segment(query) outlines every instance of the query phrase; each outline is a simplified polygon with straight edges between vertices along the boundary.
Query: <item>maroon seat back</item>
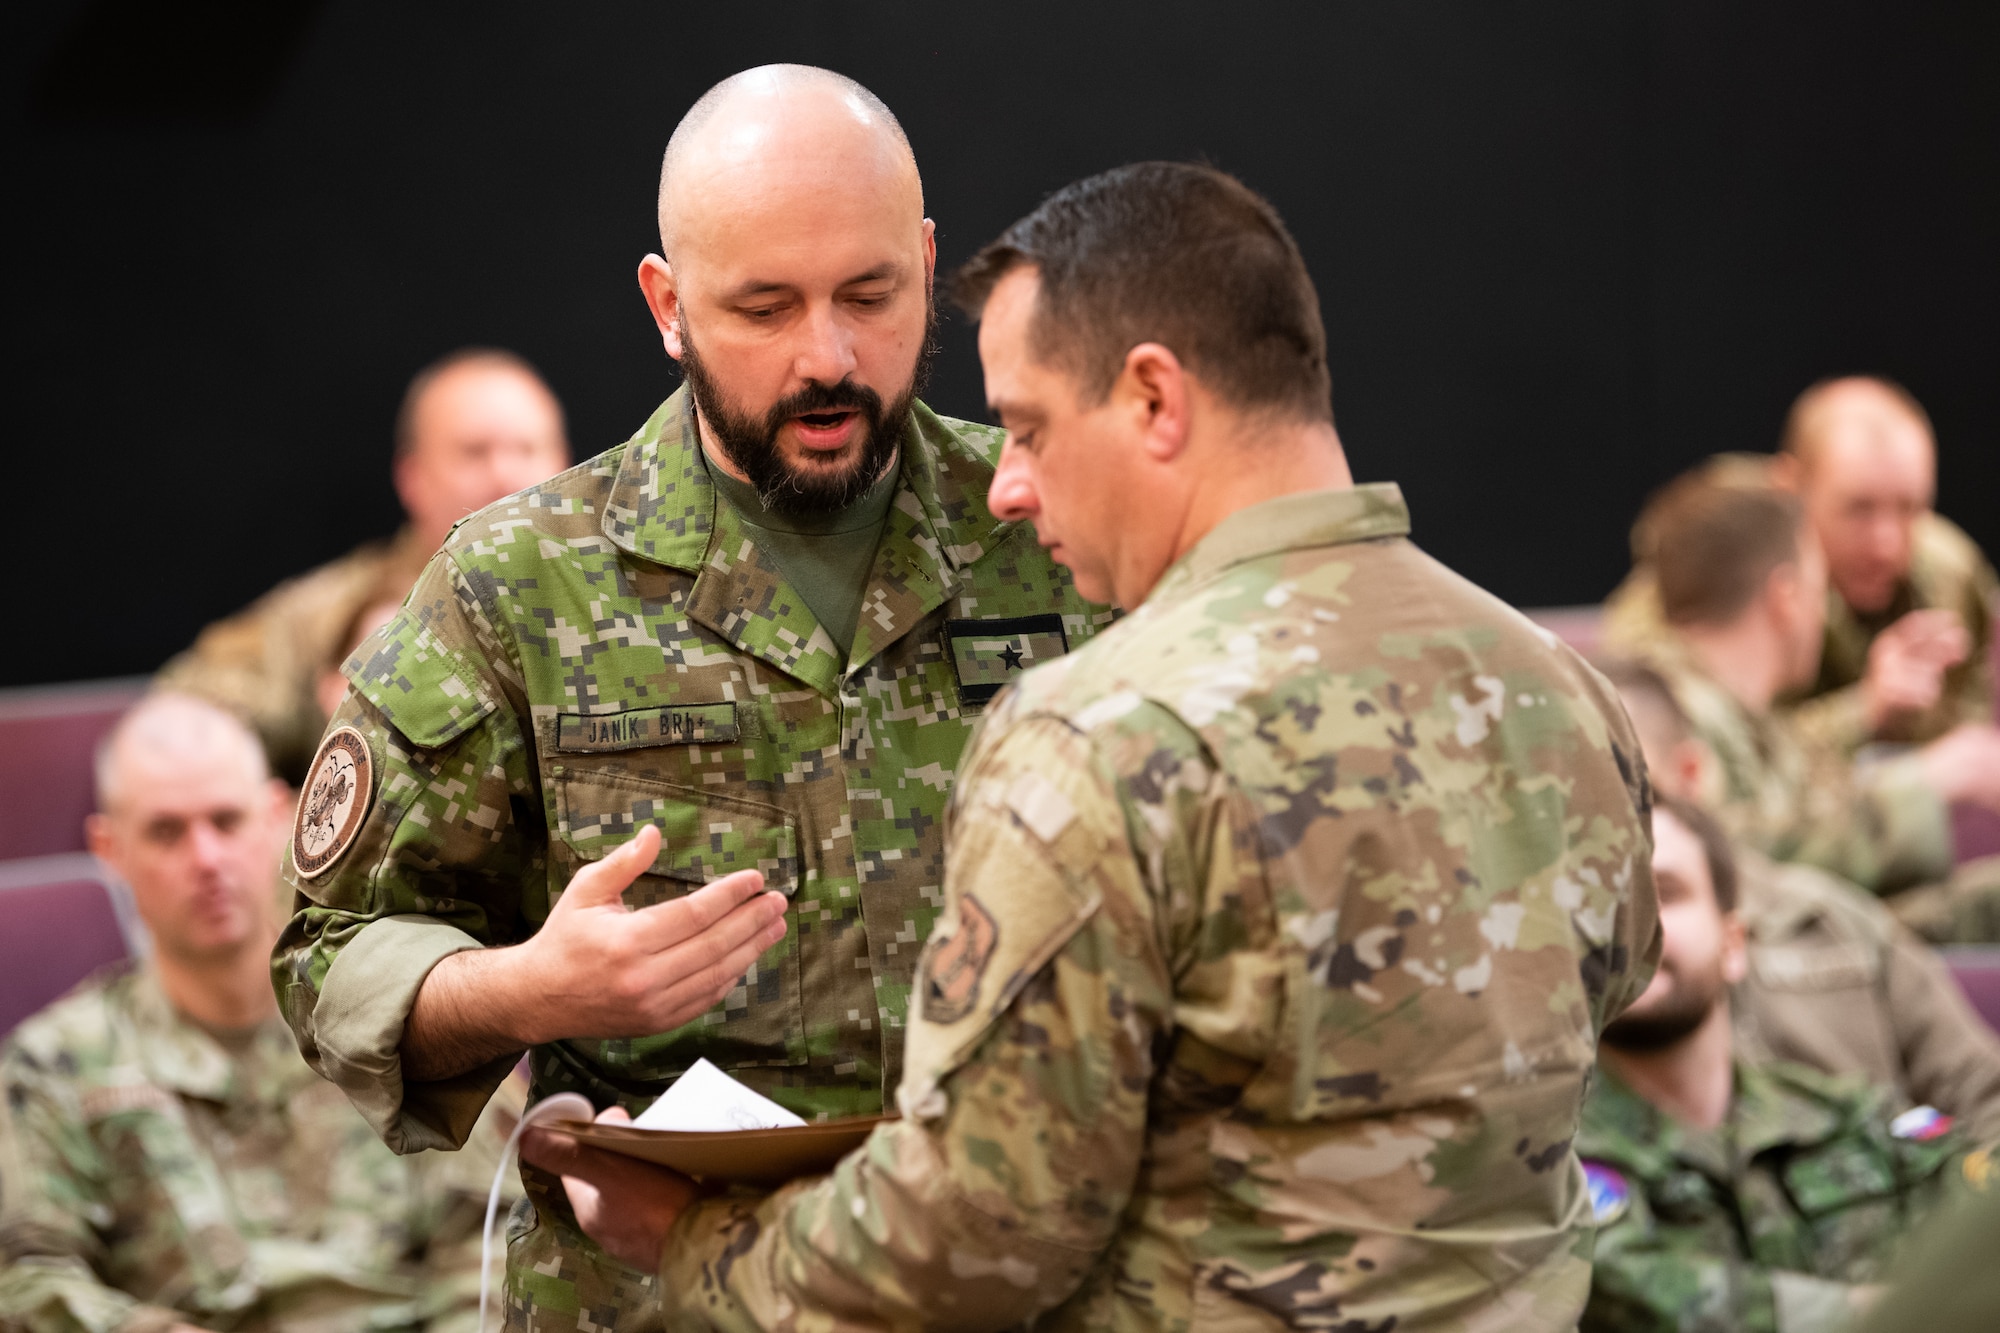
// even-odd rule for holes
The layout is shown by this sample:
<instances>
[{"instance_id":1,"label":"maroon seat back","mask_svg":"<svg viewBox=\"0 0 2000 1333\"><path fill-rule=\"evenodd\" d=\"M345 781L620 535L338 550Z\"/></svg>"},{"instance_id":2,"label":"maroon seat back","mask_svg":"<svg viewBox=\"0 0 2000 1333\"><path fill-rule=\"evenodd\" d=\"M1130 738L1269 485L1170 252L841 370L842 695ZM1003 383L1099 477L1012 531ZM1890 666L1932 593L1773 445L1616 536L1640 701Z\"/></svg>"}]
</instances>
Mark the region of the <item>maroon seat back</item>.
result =
<instances>
[{"instance_id":1,"label":"maroon seat back","mask_svg":"<svg viewBox=\"0 0 2000 1333\"><path fill-rule=\"evenodd\" d=\"M1947 947L1940 951L1950 970L1973 1007L1996 1032L2000 1032L2000 947L1988 946Z\"/></svg>"},{"instance_id":2,"label":"maroon seat back","mask_svg":"<svg viewBox=\"0 0 2000 1333\"><path fill-rule=\"evenodd\" d=\"M64 856L0 867L0 952L0 1038L99 967L128 956L127 942L110 894L87 856Z\"/></svg>"},{"instance_id":3,"label":"maroon seat back","mask_svg":"<svg viewBox=\"0 0 2000 1333\"><path fill-rule=\"evenodd\" d=\"M144 679L0 691L0 862L84 850L83 819L93 808L92 764L95 747L119 717L145 691Z\"/></svg>"}]
</instances>

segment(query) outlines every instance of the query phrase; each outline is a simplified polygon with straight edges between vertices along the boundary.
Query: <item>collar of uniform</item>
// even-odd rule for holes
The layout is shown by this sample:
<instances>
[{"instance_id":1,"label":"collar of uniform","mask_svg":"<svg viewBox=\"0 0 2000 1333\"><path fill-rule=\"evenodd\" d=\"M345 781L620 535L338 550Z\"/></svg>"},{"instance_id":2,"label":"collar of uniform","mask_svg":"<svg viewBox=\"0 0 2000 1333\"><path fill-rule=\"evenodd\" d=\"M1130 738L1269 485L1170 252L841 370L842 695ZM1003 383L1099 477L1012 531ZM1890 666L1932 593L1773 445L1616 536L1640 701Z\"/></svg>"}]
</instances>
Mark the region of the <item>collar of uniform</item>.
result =
<instances>
[{"instance_id":1,"label":"collar of uniform","mask_svg":"<svg viewBox=\"0 0 2000 1333\"><path fill-rule=\"evenodd\" d=\"M1410 516L1398 484L1391 482L1288 494L1244 508L1227 516L1171 567L1148 600L1172 595L1234 565L1287 550L1322 547L1390 537L1406 537L1410 531Z\"/></svg>"},{"instance_id":2,"label":"collar of uniform","mask_svg":"<svg viewBox=\"0 0 2000 1333\"><path fill-rule=\"evenodd\" d=\"M744 647L821 690L830 692L841 670L831 644L794 592L785 613L745 600L751 584L777 580L771 591L784 592L776 567L745 546L748 535L707 474L685 386L668 399L625 447L608 499L601 529L614 545L632 555L697 575L687 612ZM912 629L956 590L959 572L994 548L1013 527L996 520L985 503L1000 440L999 431L947 421L918 402L901 444L898 488L878 547L849 659L849 670L862 665Z\"/></svg>"},{"instance_id":3,"label":"collar of uniform","mask_svg":"<svg viewBox=\"0 0 2000 1333\"><path fill-rule=\"evenodd\" d=\"M1739 1160L1746 1163L1762 1153L1779 1146L1810 1147L1833 1137L1842 1127L1842 1118L1830 1103L1797 1093L1762 1068L1740 1060L1735 1063L1735 1093L1730 1114Z\"/></svg>"},{"instance_id":4,"label":"collar of uniform","mask_svg":"<svg viewBox=\"0 0 2000 1333\"><path fill-rule=\"evenodd\" d=\"M131 978L131 1016L139 1041L139 1059L149 1083L178 1094L223 1104L252 1100L281 1105L297 1085L309 1081L296 1076L312 1072L297 1055L288 1030L279 1018L263 1024L252 1048L241 1061L233 1060L220 1044L174 1009L151 966L141 966ZM259 1086L244 1086L243 1070L262 1071L252 1079Z\"/></svg>"}]
</instances>

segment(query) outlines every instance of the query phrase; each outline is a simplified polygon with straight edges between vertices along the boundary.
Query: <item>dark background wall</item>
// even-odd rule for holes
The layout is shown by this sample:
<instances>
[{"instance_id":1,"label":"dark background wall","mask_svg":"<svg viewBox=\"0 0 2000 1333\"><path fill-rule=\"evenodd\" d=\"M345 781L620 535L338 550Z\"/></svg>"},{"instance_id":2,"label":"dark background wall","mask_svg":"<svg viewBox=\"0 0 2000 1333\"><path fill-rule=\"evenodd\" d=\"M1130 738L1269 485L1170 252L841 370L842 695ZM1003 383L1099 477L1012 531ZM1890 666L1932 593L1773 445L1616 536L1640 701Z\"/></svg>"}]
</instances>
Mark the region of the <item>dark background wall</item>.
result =
<instances>
[{"instance_id":1,"label":"dark background wall","mask_svg":"<svg viewBox=\"0 0 2000 1333\"><path fill-rule=\"evenodd\" d=\"M1239 174L1278 203L1312 263L1330 326L1337 419L1361 477L1402 481L1424 546L1522 605L1592 601L1621 576L1629 517L1650 487L1707 452L1769 448L1789 398L1816 376L1869 369L1902 378L1932 410L1942 438L1942 510L2000 549L2000 8L1991 5L1656 3L1412 4L788 3L718 5L75 0L11 8L0 48L0 159L6 174L6 625L0 684L142 672L270 584L396 524L386 465L389 421L405 378L424 360L461 342L503 343L540 364L566 403L580 454L618 443L675 384L631 277L649 247L657 156L681 111L717 77L765 60L820 62L862 79L897 109L915 143L948 266L1069 178L1137 157L1203 157ZM980 414L972 331L954 319L930 399L944 411Z\"/></svg>"}]
</instances>

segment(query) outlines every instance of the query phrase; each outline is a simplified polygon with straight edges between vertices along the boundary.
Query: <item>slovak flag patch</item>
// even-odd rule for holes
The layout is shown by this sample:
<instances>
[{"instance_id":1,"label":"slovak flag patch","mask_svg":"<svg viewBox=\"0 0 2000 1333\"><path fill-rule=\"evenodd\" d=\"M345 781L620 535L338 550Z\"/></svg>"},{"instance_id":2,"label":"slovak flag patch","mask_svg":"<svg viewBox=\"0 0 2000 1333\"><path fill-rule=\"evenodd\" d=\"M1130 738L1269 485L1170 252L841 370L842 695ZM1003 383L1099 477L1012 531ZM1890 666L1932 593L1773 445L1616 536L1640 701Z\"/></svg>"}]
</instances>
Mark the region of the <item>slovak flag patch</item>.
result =
<instances>
[{"instance_id":1,"label":"slovak flag patch","mask_svg":"<svg viewBox=\"0 0 2000 1333\"><path fill-rule=\"evenodd\" d=\"M1942 1136L1952 1129L1954 1122L1953 1118L1928 1105L1923 1105L1908 1110L1895 1117L1890 1124L1890 1133L1897 1139L1915 1142L1927 1142Z\"/></svg>"},{"instance_id":2,"label":"slovak flag patch","mask_svg":"<svg viewBox=\"0 0 2000 1333\"><path fill-rule=\"evenodd\" d=\"M1620 1172L1601 1162L1585 1160L1582 1164L1594 1222L1601 1227L1621 1218L1629 1208L1631 1200L1630 1186Z\"/></svg>"}]
</instances>

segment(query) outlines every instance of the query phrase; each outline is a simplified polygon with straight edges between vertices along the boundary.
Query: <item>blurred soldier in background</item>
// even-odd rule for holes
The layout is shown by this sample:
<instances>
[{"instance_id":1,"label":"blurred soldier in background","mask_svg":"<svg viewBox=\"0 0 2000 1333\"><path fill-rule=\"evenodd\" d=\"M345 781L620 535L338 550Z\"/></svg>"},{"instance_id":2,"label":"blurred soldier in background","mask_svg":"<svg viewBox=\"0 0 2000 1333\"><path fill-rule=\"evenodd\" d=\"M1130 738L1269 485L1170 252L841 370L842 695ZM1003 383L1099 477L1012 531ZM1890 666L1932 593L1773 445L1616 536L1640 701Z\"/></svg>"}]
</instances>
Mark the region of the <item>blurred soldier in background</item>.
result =
<instances>
[{"instance_id":1,"label":"blurred soldier in background","mask_svg":"<svg viewBox=\"0 0 2000 1333\"><path fill-rule=\"evenodd\" d=\"M1739 1049L1748 1060L1785 1059L1833 1074L1859 1075L1894 1092L1901 1105L1928 1103L1966 1122L1982 1135L2000 1136L2000 1040L1978 1015L1934 949L1907 929L1872 895L1811 865L1777 862L1741 844L1731 847L1738 874L1738 910L1747 935L1748 967L1732 1003ZM1643 747L1655 791L1696 803L1715 778L1715 756L1693 731L1661 676L1638 663L1613 659L1598 664L1619 691Z\"/></svg>"},{"instance_id":2,"label":"blurred soldier in background","mask_svg":"<svg viewBox=\"0 0 2000 1333\"><path fill-rule=\"evenodd\" d=\"M1888 1090L1780 1062L1761 1064L1739 1058L1733 1047L1729 987L1743 979L1747 964L1730 850L1721 829L1698 809L1662 795L1655 809L1653 866L1664 944L1658 970L1644 995L1603 1033L1599 1076L1585 1105L1578 1145L1599 1230L1585 1333L1642 1333L1728 1329L1815 1333L1839 1327L1863 1307L1902 1236L1940 1201L1981 1176L1983 1159L1949 1117L1930 1107L1906 1109Z\"/></svg>"},{"instance_id":3,"label":"blurred soldier in background","mask_svg":"<svg viewBox=\"0 0 2000 1333\"><path fill-rule=\"evenodd\" d=\"M1643 520L1653 536L1655 574L1667 630L1644 648L1643 659L1666 679L1687 720L1718 759L1713 787L1700 796L1737 839L1776 859L1811 863L1882 895L1942 881L1954 873L1948 803L1964 800L2000 810L2000 733L1988 724L1963 724L1917 751L1865 765L1804 732L1773 704L1786 689L1815 676L1825 616L1826 564L1796 496L1772 487L1719 479L1701 469L1670 483L1648 505ZM1975 864L1956 876L1957 891L1896 899L1894 907L1907 923L1932 940L1993 938L2000 922L1988 919L2000 866Z\"/></svg>"},{"instance_id":4,"label":"blurred soldier in background","mask_svg":"<svg viewBox=\"0 0 2000 1333\"><path fill-rule=\"evenodd\" d=\"M480 1217L504 1136L498 1123L485 1124L465 1154L397 1158L355 1110L301 1060L269 989L268 956L281 917L275 867L292 805L244 724L208 702L156 692L120 721L99 754L98 811L88 822L91 850L130 887L153 944L149 961L102 972L20 1026L0 1053L0 1327L43 1333L145 1332L187 1324L255 1333L262 1330L465 1329L475 1322Z\"/></svg>"},{"instance_id":5,"label":"blurred soldier in background","mask_svg":"<svg viewBox=\"0 0 2000 1333\"><path fill-rule=\"evenodd\" d=\"M840 1328L1573 1328L1590 1281L1588 1217L1572 1141L1600 1027L1644 986L1655 948L1642 767L1611 690L1567 648L1418 550L1395 485L1355 486L1332 421L1323 323L1305 263L1271 207L1235 180L1203 167L1153 162L1108 172L1061 190L972 261L961 296L978 311L988 398L1009 433L991 497L999 514L1029 521L1089 596L1114 598L1132 614L1071 659L1029 672L995 706L966 761L952 804L945 915L925 953L896 1121L832 1172L767 1196L696 1201L682 1179L545 1133L585 1223L635 1263L657 1263L676 1327L802 1330Z\"/></svg>"},{"instance_id":6,"label":"blurred soldier in background","mask_svg":"<svg viewBox=\"0 0 2000 1333\"><path fill-rule=\"evenodd\" d=\"M1990 661L1996 581L1993 569L1967 535L1933 510L1937 454L1929 417L1912 396L1892 381L1855 377L1818 383L1801 395L1788 415L1779 456L1722 455L1709 464L1715 481L1779 485L1796 491L1828 565L1827 609L1818 671L1786 694L1801 727L1819 741L1849 753L1871 739L1922 742L1939 738L1960 722L1991 720L1994 695ZM1653 535L1643 517L1634 528L1635 570L1606 603L1605 645L1622 652L1643 651L1664 629L1653 562Z\"/></svg>"},{"instance_id":7,"label":"blurred soldier in background","mask_svg":"<svg viewBox=\"0 0 2000 1333\"><path fill-rule=\"evenodd\" d=\"M560 405L531 366L510 352L473 347L452 353L419 372L407 389L395 426L394 482L408 521L394 538L365 544L337 560L283 583L238 614L205 628L192 647L162 668L159 684L221 702L252 723L278 776L297 787L328 720L318 689L323 672L337 668L363 617L382 603L399 604L430 556L460 517L546 478L568 465L569 452Z\"/></svg>"}]
</instances>

